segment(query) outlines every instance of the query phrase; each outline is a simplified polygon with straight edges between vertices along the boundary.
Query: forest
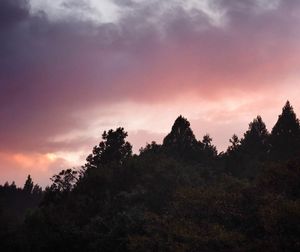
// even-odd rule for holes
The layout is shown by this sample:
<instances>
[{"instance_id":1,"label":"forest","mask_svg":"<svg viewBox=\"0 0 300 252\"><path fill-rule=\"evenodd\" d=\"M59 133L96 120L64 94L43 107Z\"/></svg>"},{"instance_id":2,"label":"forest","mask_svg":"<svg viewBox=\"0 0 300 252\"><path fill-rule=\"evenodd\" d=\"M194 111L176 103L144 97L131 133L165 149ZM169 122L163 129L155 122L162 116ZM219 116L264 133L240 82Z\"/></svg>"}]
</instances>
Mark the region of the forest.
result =
<instances>
[{"instance_id":1,"label":"forest","mask_svg":"<svg viewBox=\"0 0 300 252\"><path fill-rule=\"evenodd\" d=\"M161 145L153 142L140 149L138 154L132 153L132 145L126 140L127 134L124 128L111 129L103 133L99 144L94 147L85 164L79 168L66 169L52 176L50 185L44 189L37 185L29 175L22 188L17 187L13 181L0 186L0 251L130 251L152 251L187 252L229 251L233 252L254 251L300 251L300 128L299 121L290 103L287 101L270 133L259 115L250 123L248 129L241 138L235 135L229 140L229 148L224 152L218 153L210 135L206 135L200 140L196 139L188 120L181 115L176 119L169 134L164 138Z\"/></svg>"}]
</instances>

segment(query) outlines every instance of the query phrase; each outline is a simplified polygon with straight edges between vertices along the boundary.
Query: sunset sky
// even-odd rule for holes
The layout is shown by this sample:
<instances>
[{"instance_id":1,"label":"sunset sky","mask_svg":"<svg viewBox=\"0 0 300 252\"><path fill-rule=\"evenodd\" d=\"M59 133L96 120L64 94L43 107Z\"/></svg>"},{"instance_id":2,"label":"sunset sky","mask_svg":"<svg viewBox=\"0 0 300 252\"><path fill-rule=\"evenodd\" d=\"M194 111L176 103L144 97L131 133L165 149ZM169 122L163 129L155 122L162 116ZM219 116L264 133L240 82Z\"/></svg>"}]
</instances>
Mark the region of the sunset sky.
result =
<instances>
[{"instance_id":1,"label":"sunset sky","mask_svg":"<svg viewBox=\"0 0 300 252\"><path fill-rule=\"evenodd\" d=\"M169 132L176 117L181 114L188 119L195 134L199 140L208 132L219 151L225 150L229 143L229 139L235 132L239 137L245 132L250 121L260 114L270 130L276 121L286 100L290 100L296 113L300 114L300 0L294 0L29 0L0 0L0 183L14 180L21 186L30 172L35 182L44 186L49 184L49 178L59 170L84 164L85 157L90 153L93 146L100 142L102 131L122 125L129 134L128 140L133 144L135 152L153 140L161 143L164 136Z\"/></svg>"}]
</instances>

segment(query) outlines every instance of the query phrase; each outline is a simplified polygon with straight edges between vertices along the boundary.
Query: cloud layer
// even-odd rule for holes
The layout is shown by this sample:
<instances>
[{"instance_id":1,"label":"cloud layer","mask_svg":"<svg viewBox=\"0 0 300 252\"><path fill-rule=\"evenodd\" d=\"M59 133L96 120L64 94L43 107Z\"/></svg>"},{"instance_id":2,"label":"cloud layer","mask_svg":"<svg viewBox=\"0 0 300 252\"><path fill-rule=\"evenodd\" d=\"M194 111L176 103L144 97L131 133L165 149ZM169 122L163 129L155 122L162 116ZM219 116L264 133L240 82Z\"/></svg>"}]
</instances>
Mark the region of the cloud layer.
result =
<instances>
[{"instance_id":1,"label":"cloud layer","mask_svg":"<svg viewBox=\"0 0 300 252\"><path fill-rule=\"evenodd\" d=\"M112 127L124 126L133 134L131 138L137 149L152 137L157 140L168 130L176 116L181 113L190 118L197 134L209 132L214 136L220 150L226 146L226 141L235 130L242 132L249 121L259 113L264 113L269 126L275 121L282 105L286 99L291 99L296 109L300 110L298 84L300 65L300 2L295 0L273 1L257 0L169 1L145 0L107 1L88 1L66 0L53 1L1 0L0 5L0 154L0 173L4 180L12 178L7 171L23 165L15 162L14 155L23 155L35 161L37 156L44 157L48 164L36 161L39 170L46 169L65 156L86 155L93 144L97 143L102 130ZM55 159L49 157L49 153L62 154ZM66 165L73 165L70 158L61 162ZM31 164L22 174L30 171L36 165Z\"/></svg>"}]
</instances>

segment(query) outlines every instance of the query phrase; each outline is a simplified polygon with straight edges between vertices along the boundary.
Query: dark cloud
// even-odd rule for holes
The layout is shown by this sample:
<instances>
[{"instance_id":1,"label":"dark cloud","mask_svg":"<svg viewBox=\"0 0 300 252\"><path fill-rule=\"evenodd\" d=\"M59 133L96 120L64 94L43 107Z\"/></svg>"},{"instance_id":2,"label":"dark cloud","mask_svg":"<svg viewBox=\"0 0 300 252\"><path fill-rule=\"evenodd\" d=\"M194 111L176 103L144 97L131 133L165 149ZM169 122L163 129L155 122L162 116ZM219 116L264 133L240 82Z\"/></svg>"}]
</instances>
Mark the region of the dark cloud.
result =
<instances>
[{"instance_id":1,"label":"dark cloud","mask_svg":"<svg viewBox=\"0 0 300 252\"><path fill-rule=\"evenodd\" d=\"M28 1L20 0L1 0L0 5L0 30L5 29L25 19L29 16L29 5Z\"/></svg>"}]
</instances>

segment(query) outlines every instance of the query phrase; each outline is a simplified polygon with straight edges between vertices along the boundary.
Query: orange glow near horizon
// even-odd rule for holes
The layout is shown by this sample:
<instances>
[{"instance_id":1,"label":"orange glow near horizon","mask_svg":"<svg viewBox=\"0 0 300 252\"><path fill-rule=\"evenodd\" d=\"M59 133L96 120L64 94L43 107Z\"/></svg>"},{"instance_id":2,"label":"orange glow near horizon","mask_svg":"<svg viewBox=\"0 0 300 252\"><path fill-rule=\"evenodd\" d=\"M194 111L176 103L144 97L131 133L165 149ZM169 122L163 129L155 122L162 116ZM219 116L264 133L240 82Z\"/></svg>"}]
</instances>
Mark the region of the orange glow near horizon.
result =
<instances>
[{"instance_id":1,"label":"orange glow near horizon","mask_svg":"<svg viewBox=\"0 0 300 252\"><path fill-rule=\"evenodd\" d=\"M5 169L0 170L1 176L3 180L1 182L16 180L18 185L22 185L27 174L31 174L35 181L44 186L50 183L49 178L60 170L72 167L79 167L84 164L86 156L91 152L93 146L99 142L103 131L120 126L124 126L129 133L128 139L133 145L135 153L148 142L154 141L161 143L163 138L170 130L173 123L177 116L181 114L187 117L196 136L200 141L205 133L209 133L213 139L213 143L217 145L219 151L225 150L229 144L228 140L234 133L242 137L243 133L247 130L248 124L256 115L261 114L270 132L275 123L285 101L284 98L276 100L272 99L268 100L262 98L237 100L227 99L218 102L212 101L207 101L197 102L195 96L191 95L188 99L189 103L185 102L181 99L174 101L172 105L138 106L134 103L127 103L116 106L112 111L118 111L122 106L125 113L112 113L112 116L104 118L99 118L98 123L93 124L91 119L91 125L88 130L78 131L73 135L67 132L66 137L60 136L56 141L60 140L64 143L70 141L74 144L74 148L54 152L38 153L34 152L20 153L4 153L0 154L0 159L7 167L11 167L12 171ZM291 102L294 107L296 112L300 110L300 104L293 98ZM88 136L90 137L87 143L75 142L77 140ZM87 121L87 117L81 119ZM15 174L23 174L19 177ZM299 95L296 93L291 96Z\"/></svg>"}]
</instances>

